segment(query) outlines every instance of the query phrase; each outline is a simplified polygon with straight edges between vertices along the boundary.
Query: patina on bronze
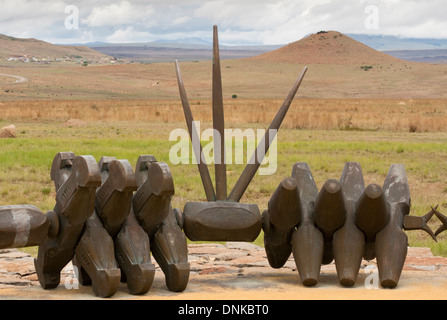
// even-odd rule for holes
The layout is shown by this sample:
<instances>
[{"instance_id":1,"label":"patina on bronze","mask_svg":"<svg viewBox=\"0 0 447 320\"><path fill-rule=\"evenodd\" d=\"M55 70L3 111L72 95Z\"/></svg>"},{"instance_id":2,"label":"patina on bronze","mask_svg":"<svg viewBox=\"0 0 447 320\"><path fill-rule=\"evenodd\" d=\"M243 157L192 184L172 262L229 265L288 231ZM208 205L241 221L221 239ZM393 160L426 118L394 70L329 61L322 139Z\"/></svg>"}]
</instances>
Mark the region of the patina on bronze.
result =
<instances>
[{"instance_id":1,"label":"patina on bronze","mask_svg":"<svg viewBox=\"0 0 447 320\"><path fill-rule=\"evenodd\" d=\"M262 228L262 220L259 209L256 204L244 204L239 202L255 174L263 159L258 157L256 148L253 163L247 165L230 194L227 197L227 189L225 157L224 120L222 86L217 26L213 28L213 84L212 88L213 114L213 126L220 136L214 138L215 154L215 166L216 192L214 189L207 166L204 160L202 148L199 143L193 146L206 196L208 202L186 202L183 212L183 228L186 235L191 241L241 241L252 242L257 238ZM264 155L266 154L275 136L272 132L278 130L303 79L307 69L306 67L293 86L288 96L273 120L261 143L264 147ZM189 134L193 142L199 137L194 125L194 121L186 93L178 61L176 61L176 70L179 90Z\"/></svg>"},{"instance_id":2,"label":"patina on bronze","mask_svg":"<svg viewBox=\"0 0 447 320\"><path fill-rule=\"evenodd\" d=\"M100 186L101 178L97 163L92 156L77 156L71 152L61 152L56 155L53 161L51 172L51 176L56 188L56 204L53 211L54 211L59 221L59 230L57 234L52 237L47 237L39 246L37 258L35 260L35 266L39 281L41 285L44 289L49 289L57 287L60 281L60 272L74 256L76 247L81 236L87 219L92 215L94 208L96 188Z\"/></svg>"},{"instance_id":3,"label":"patina on bronze","mask_svg":"<svg viewBox=\"0 0 447 320\"><path fill-rule=\"evenodd\" d=\"M383 288L395 288L398 284L407 252L408 241L404 230L425 230L436 242L436 235L446 229L447 218L434 208L423 217L409 216L411 202L408 183L404 167L398 164L392 165L382 187L376 184L365 186L360 164L356 162L347 162L339 180L331 179L326 181L319 192L307 163L296 163L293 167L291 177L284 179L270 199L269 208L263 214L264 243L270 265L274 268L282 267L292 251L302 283L306 286L313 286L318 283L321 265L329 263L334 260L340 284L344 286L353 286L356 282L362 259L368 260L377 259L380 283ZM444 223L434 234L426 224L434 214Z\"/></svg>"},{"instance_id":4,"label":"patina on bronze","mask_svg":"<svg viewBox=\"0 0 447 320\"><path fill-rule=\"evenodd\" d=\"M11 248L19 248L40 245L47 237L50 232L50 228L55 229L51 232L56 235L59 227L58 224L58 219L49 218L48 215L52 214L54 215L54 211L46 215L37 207L29 205L12 205L10 206L0 206L0 249ZM51 225L49 221L53 221Z\"/></svg>"},{"instance_id":5,"label":"patina on bronze","mask_svg":"<svg viewBox=\"0 0 447 320\"><path fill-rule=\"evenodd\" d=\"M137 187L135 175L131 166L127 160L117 160L113 157L102 157L98 164L101 174L102 185L96 190L95 211L87 221L85 230L76 249L76 255L72 262L78 267L80 283L84 285L92 284L95 294L102 297L112 296L117 290L121 279L126 281L130 294L142 294L148 291L152 283L155 271L154 265L150 263L150 255L149 240L147 235L130 214L132 196Z\"/></svg>"},{"instance_id":6,"label":"patina on bronze","mask_svg":"<svg viewBox=\"0 0 447 320\"><path fill-rule=\"evenodd\" d=\"M188 260L186 238L182 231L182 212L178 209L172 210L171 201L174 191L173 179L167 164L156 160L152 155L139 156L135 173L127 160L118 160L113 157L102 157L98 164L92 156L77 156L71 152L62 152L55 155L50 175L56 186L56 206L46 214L36 207L28 205L0 206L0 248L15 248L39 245L38 257L34 260L39 281L44 289L56 288L59 284L61 271L71 259L78 272L74 272L82 285L92 285L94 293L100 297L109 297L115 294L121 281L126 282L130 294L144 294L150 289L155 275L155 267L151 260L151 251L165 275L167 287L172 291L183 291L187 286L190 270Z\"/></svg>"},{"instance_id":7,"label":"patina on bronze","mask_svg":"<svg viewBox=\"0 0 447 320\"><path fill-rule=\"evenodd\" d=\"M136 218L149 237L151 250L155 259L160 266L165 276L167 288L171 291L180 292L186 289L189 280L190 266L188 259L187 240L181 228L182 224L181 219L182 215L179 209L172 209L171 200L174 194L174 185L171 173L167 164L163 162L158 162L154 156L150 155L143 155L138 158L136 169L136 179L138 184L138 188L132 200L132 209Z\"/></svg>"},{"instance_id":8,"label":"patina on bronze","mask_svg":"<svg viewBox=\"0 0 447 320\"><path fill-rule=\"evenodd\" d=\"M324 247L324 240L322 232L314 225L314 206L315 200L318 195L318 190L309 167L306 163L296 163L292 169L291 177L297 181L297 185L299 192L301 204L301 219L299 224L293 227L292 242L292 249L294 258L302 283L306 286L315 286L319 280L320 269L323 257Z\"/></svg>"}]
</instances>

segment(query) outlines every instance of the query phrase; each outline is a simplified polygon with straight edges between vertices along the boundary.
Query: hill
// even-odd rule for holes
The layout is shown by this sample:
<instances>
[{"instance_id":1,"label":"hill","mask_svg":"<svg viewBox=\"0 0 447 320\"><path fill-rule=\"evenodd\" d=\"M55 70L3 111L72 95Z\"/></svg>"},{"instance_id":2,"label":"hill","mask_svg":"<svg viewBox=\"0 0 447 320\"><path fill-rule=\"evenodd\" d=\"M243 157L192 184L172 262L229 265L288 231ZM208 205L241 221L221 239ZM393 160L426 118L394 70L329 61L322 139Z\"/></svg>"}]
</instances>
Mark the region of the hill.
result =
<instances>
[{"instance_id":1,"label":"hill","mask_svg":"<svg viewBox=\"0 0 447 320\"><path fill-rule=\"evenodd\" d=\"M430 63L437 64L447 64L447 49L439 49L435 50L400 50L384 51L384 52L397 58L409 61L418 62Z\"/></svg>"},{"instance_id":2,"label":"hill","mask_svg":"<svg viewBox=\"0 0 447 320\"><path fill-rule=\"evenodd\" d=\"M339 32L333 31L323 31L315 34L312 34L301 40L291 43L276 50L269 52L251 58L249 59L264 61L293 63L312 64L348 64L359 65L386 64L398 62L399 59L373 49L364 44L353 39Z\"/></svg>"},{"instance_id":3,"label":"hill","mask_svg":"<svg viewBox=\"0 0 447 320\"><path fill-rule=\"evenodd\" d=\"M159 42L153 42L151 43L119 44L87 44L89 47L107 55L136 62L172 62L176 60L183 61L199 61L210 60L212 57L212 44L179 43ZM257 55L279 48L281 46L267 45L260 45L230 46L220 45L221 52L220 56L222 60L227 59L237 59L249 57Z\"/></svg>"},{"instance_id":4,"label":"hill","mask_svg":"<svg viewBox=\"0 0 447 320\"><path fill-rule=\"evenodd\" d=\"M401 50L430 50L447 49L447 39L427 38L408 38L395 36L383 35L359 34L345 34L348 36L360 42L365 44L374 49L382 51Z\"/></svg>"},{"instance_id":5,"label":"hill","mask_svg":"<svg viewBox=\"0 0 447 320\"><path fill-rule=\"evenodd\" d=\"M234 95L239 99L283 99L288 93L290 85L301 71L304 64L310 68L300 89L300 96L310 98L399 99L447 99L447 65L439 65L405 61L386 55L337 32L328 32L313 35L270 52L249 58L222 60L222 79L225 98L230 100ZM179 96L174 63L157 63L143 64L139 63L121 64L116 63L89 65L85 67L71 63L52 63L44 68L37 64L12 62L0 58L0 101L56 99L60 100L69 99L172 99L178 101ZM211 99L211 51L207 61L182 62L181 66L190 99ZM37 52L36 46L44 46L53 50L61 50L60 45L47 47L45 43L34 40L23 41L27 42L29 52ZM17 83L17 77L25 77L30 81ZM18 43L23 40L7 40ZM47 49L45 54L55 53ZM17 43L15 52L19 52Z\"/></svg>"},{"instance_id":6,"label":"hill","mask_svg":"<svg viewBox=\"0 0 447 320\"><path fill-rule=\"evenodd\" d=\"M109 59L110 57L86 46L55 45L36 39L25 39L12 37L0 34L0 58L9 59L21 59L25 60L34 58L36 60L46 59L53 60L67 58L89 60L95 61L103 59Z\"/></svg>"}]
</instances>

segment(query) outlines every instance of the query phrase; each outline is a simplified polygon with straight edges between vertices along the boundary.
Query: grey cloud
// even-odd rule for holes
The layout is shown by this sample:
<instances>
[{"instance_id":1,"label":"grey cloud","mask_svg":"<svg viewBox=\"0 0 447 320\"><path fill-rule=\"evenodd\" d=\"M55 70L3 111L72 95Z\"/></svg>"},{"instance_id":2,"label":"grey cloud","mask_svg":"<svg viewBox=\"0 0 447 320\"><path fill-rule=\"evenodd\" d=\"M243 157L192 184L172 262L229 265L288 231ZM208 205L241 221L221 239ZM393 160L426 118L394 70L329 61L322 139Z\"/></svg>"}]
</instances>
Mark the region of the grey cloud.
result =
<instances>
[{"instance_id":1,"label":"grey cloud","mask_svg":"<svg viewBox=\"0 0 447 320\"><path fill-rule=\"evenodd\" d=\"M329 29L349 33L372 33L412 37L447 37L447 9L443 0L420 1L410 0L302 0L212 0L206 1L152 0L148 1L138 0L95 1L77 0L0 0L0 33L21 37L33 37L52 42L67 43L94 41L122 41L131 42L164 39L171 40L196 37L211 39L211 28L213 24L219 25L221 42L229 44L234 43L254 43L277 44L295 41L310 33ZM67 30L64 25L64 21L67 16L63 9L68 5L74 5L79 8L80 30ZM379 30L368 30L364 24L367 15L364 9L369 5L375 5L379 10Z\"/></svg>"}]
</instances>

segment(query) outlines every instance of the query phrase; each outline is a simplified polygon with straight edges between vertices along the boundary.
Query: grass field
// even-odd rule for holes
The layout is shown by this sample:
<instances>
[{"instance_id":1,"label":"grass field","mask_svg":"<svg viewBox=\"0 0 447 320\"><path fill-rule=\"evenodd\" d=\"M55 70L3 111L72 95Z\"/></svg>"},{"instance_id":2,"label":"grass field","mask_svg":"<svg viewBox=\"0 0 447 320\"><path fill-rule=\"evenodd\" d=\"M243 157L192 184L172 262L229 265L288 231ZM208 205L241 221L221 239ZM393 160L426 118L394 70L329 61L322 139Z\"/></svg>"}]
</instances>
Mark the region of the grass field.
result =
<instances>
[{"instance_id":1,"label":"grass field","mask_svg":"<svg viewBox=\"0 0 447 320\"><path fill-rule=\"evenodd\" d=\"M391 164L400 163L405 164L412 196L411 215L422 215L429 211L431 205L438 205L441 212L447 213L447 131L446 121L447 103L443 100L414 100L410 101L382 100L305 99L294 102L278 135L278 168L276 174L269 176L256 176L241 201L247 203L257 203L261 211L267 208L269 198L284 177L290 176L292 165L297 162L308 162L319 188L330 178L339 179L346 161L357 161L361 164L366 184L375 183L382 184ZM61 151L72 151L79 155L93 155L98 161L103 156L114 156L120 159L128 159L133 167L141 154L154 154L157 159L168 163L174 178L176 193L173 199L174 207L183 208L186 201L204 200L205 196L196 165L172 165L169 160L169 150L176 143L169 140L169 133L176 128L186 129L179 101L163 100L140 101L136 100L108 101L94 100L76 101L58 101L22 102L6 102L0 106L0 127L13 123L16 127L17 139L0 139L0 205L33 204L45 211L53 209L55 192L49 173L54 154ZM282 100L237 99L225 101L227 128L266 128ZM447 256L447 233L440 235L436 244L421 231L408 231L411 246L430 246L434 254ZM202 130L211 127L210 120L211 114L208 100L192 100L194 117L202 122ZM228 189L233 186L243 169L243 165L228 165ZM82 120L71 124L65 120L74 118ZM438 224L436 219L430 225L435 231ZM262 234L256 242L262 245ZM213 178L213 167L209 167Z\"/></svg>"},{"instance_id":2,"label":"grass field","mask_svg":"<svg viewBox=\"0 0 447 320\"><path fill-rule=\"evenodd\" d=\"M179 99L174 63L165 63L94 66L83 67L79 65L34 65L0 60L0 73L9 74L26 77L29 81L21 84L11 83L10 79L0 80L0 102L23 100L74 100L135 99L150 100L168 99L175 100ZM438 65L403 61L398 63L372 64L372 68L365 72L361 64L344 65L318 64L308 65L306 76L300 88L299 95L303 97L323 99L330 98L347 99L446 99L447 65ZM222 81L224 98L230 99L235 94L241 99L285 99L293 83L305 65L301 63L283 63L245 59L222 60ZM211 60L198 62L185 62L180 64L186 89L191 100L211 99Z\"/></svg>"},{"instance_id":3,"label":"grass field","mask_svg":"<svg viewBox=\"0 0 447 320\"><path fill-rule=\"evenodd\" d=\"M447 132L447 100L433 99L404 100L400 99L320 99L298 98L293 102L281 128L296 129L371 131L416 132ZM65 121L71 119L112 123L118 122L183 123L184 119L180 100L111 100L79 100L9 101L0 104L0 121ZM237 99L225 99L225 118L228 126L238 127L247 125L260 124L268 125L283 102L281 99ZM191 99L190 103L195 119L204 122L212 122L212 115L210 101L206 99Z\"/></svg>"}]
</instances>

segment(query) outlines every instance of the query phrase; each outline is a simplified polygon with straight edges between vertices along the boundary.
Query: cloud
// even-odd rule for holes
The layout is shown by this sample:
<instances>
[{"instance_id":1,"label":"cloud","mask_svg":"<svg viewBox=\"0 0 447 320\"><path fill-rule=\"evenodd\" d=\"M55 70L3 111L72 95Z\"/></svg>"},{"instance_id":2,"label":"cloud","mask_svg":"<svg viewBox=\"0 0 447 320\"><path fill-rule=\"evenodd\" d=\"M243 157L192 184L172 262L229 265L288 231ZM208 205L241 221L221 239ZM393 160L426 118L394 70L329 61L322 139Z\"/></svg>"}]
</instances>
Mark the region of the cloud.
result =
<instances>
[{"instance_id":1,"label":"cloud","mask_svg":"<svg viewBox=\"0 0 447 320\"><path fill-rule=\"evenodd\" d=\"M18 0L14 1L6 0L0 0L0 32L5 34L24 38L41 36L53 27L56 20L63 24L64 16L64 12L65 4L61 1L36 1Z\"/></svg>"},{"instance_id":2,"label":"cloud","mask_svg":"<svg viewBox=\"0 0 447 320\"><path fill-rule=\"evenodd\" d=\"M322 30L335 30L346 33L382 34L409 37L422 37L447 38L447 7L444 0L419 1L413 0L347 0L343 1L329 0L210 0L206 1L196 0L183 1L177 0L101 0L97 1L77 0L0 0L0 32L16 37L33 37L48 41L63 43L73 43L87 39L95 41L118 41L135 42L145 40L167 39L171 40L198 37L210 40L212 36L212 25L218 24L220 32L219 37L222 43L231 44L249 43L270 44L281 44L298 40L310 33ZM67 15L64 8L69 5L74 5L79 8L80 30L67 30L63 24ZM371 5L378 9L378 29L369 29L365 27L365 20L368 16L364 9Z\"/></svg>"},{"instance_id":3,"label":"cloud","mask_svg":"<svg viewBox=\"0 0 447 320\"><path fill-rule=\"evenodd\" d=\"M130 26L123 29L118 29L111 35L105 38L106 42L117 43L124 43L145 42L149 42L157 40L150 32L140 31L134 30L133 26Z\"/></svg>"},{"instance_id":4,"label":"cloud","mask_svg":"<svg viewBox=\"0 0 447 320\"><path fill-rule=\"evenodd\" d=\"M122 1L118 4L114 3L97 7L93 7L90 14L87 18L81 21L89 27L96 27L113 26L140 23L143 19L148 18L153 13L153 9L151 5L141 6L136 6L127 1Z\"/></svg>"}]
</instances>

